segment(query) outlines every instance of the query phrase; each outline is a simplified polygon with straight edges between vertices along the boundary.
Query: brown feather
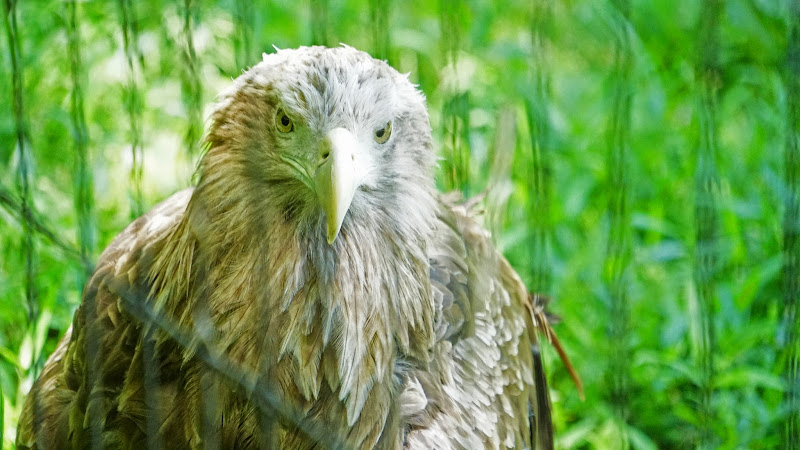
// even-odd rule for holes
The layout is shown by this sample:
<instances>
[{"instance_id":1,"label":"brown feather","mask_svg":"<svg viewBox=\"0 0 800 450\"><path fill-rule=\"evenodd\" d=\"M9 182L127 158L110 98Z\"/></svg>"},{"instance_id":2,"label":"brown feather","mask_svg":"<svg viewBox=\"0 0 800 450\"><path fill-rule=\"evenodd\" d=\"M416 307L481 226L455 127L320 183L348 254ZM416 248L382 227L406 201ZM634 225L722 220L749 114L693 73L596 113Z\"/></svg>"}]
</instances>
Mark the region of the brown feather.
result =
<instances>
[{"instance_id":1,"label":"brown feather","mask_svg":"<svg viewBox=\"0 0 800 450\"><path fill-rule=\"evenodd\" d=\"M136 448L141 446L171 448L552 448L547 388L538 348L537 326L560 348L542 313L535 309L519 277L492 245L487 233L473 218L472 206L436 194L432 177L435 155L423 97L401 74L351 47L278 51L237 79L221 97L208 134L209 149L201 163L198 187L177 193L128 226L102 253L71 327L35 383L22 411L17 439L18 448ZM373 168L364 178L332 245L326 241L326 217L303 171L327 129L346 126L354 135L369 134L390 119L393 136L368 154ZM291 113L299 145L277 133L273 120L280 107Z\"/></svg>"}]
</instances>

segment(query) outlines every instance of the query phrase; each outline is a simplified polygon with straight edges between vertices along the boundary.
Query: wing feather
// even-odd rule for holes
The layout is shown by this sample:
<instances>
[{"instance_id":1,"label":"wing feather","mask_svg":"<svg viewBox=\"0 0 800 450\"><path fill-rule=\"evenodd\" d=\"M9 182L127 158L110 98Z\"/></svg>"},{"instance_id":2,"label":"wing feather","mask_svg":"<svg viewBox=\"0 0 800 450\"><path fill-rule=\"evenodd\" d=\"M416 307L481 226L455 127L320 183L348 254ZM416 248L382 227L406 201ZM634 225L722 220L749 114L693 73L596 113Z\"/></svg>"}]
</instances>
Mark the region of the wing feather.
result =
<instances>
[{"instance_id":1,"label":"wing feather","mask_svg":"<svg viewBox=\"0 0 800 450\"><path fill-rule=\"evenodd\" d=\"M260 419L257 412L203 375L198 361L186 359L181 349L169 339L153 338L121 305L120 288L147 296L147 275L153 252L159 250L159 242L184 211L191 192L185 191L172 197L129 226L105 251L86 289L72 327L47 362L22 411L17 442L18 448L84 447L92 443L105 447L132 448L161 443L173 449L214 443L223 446L258 447L265 445L257 438ZM428 367L401 372L403 387L398 398L398 409L403 417L405 446L419 448L553 448L552 427L546 382L535 329L548 330L546 320L511 267L493 246L487 232L477 224L467 207L444 199L440 205L435 238L429 250L431 290L436 312L435 319L436 344ZM204 396L226 405L224 417L211 418ZM242 428L253 428L253 433L242 433Z\"/></svg>"},{"instance_id":2,"label":"wing feather","mask_svg":"<svg viewBox=\"0 0 800 450\"><path fill-rule=\"evenodd\" d=\"M180 368L179 350L162 351L159 358L142 354L148 346L141 325L130 317L121 307L121 299L110 286L122 286L133 291L144 282L148 266L148 246L162 238L183 212L191 192L187 190L172 196L135 221L116 237L99 259L96 269L84 291L82 302L75 314L73 325L45 364L42 374L34 384L21 412L17 438L17 448L133 448L147 445L146 429L159 430L159 436L182 436L186 410L175 407L176 378ZM166 417L165 408L176 411L180 417ZM157 367L145 367L148 361L158 361ZM169 419L155 423L158 418ZM153 373L159 376L153 381Z\"/></svg>"},{"instance_id":3,"label":"wing feather","mask_svg":"<svg viewBox=\"0 0 800 450\"><path fill-rule=\"evenodd\" d=\"M488 233L475 220L469 204L461 204L454 197L444 196L441 200L435 238L429 253L431 284L436 304L436 334L438 340L433 361L425 376L410 376L406 382L407 389L411 386L418 392L421 386L427 401L425 408L414 412L408 419L414 426L407 430L405 440L407 448L422 448L434 441L439 448L446 441L450 448L553 448L552 425L546 379L539 351L536 329L539 318L533 315L534 308L521 280L492 244ZM419 404L419 395L409 397Z\"/></svg>"}]
</instances>

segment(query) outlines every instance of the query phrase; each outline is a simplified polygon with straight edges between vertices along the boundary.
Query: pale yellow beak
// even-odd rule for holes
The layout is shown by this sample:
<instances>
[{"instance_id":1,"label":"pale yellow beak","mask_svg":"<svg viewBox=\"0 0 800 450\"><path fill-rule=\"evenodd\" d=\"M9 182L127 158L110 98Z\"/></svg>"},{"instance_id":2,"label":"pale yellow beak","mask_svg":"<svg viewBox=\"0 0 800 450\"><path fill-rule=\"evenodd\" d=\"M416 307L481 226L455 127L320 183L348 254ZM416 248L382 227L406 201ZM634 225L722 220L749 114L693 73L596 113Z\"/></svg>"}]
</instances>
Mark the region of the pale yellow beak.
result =
<instances>
[{"instance_id":1,"label":"pale yellow beak","mask_svg":"<svg viewBox=\"0 0 800 450\"><path fill-rule=\"evenodd\" d=\"M360 183L361 176L358 172L357 161L356 162L359 144L354 135L344 128L335 128L328 133L320 145L318 164L314 177L315 189L321 206L326 216L327 226L327 243L332 244L338 235L345 216L351 204L354 194Z\"/></svg>"}]
</instances>

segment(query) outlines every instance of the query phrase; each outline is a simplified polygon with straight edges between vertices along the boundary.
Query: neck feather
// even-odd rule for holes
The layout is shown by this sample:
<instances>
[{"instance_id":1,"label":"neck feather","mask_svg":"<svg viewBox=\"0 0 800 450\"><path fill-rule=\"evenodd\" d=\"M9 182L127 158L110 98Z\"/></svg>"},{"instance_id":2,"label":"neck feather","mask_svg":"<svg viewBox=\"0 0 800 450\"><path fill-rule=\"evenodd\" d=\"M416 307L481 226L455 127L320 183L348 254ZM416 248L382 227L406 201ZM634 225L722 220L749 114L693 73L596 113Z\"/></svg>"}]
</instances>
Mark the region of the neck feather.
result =
<instances>
[{"instance_id":1,"label":"neck feather","mask_svg":"<svg viewBox=\"0 0 800 450\"><path fill-rule=\"evenodd\" d=\"M195 192L181 221L163 243L150 275L156 304L189 330L201 330L197 339L207 339L234 362L260 377L268 377L279 383L288 398L309 409L321 402L326 409L341 409L342 427L352 429L367 410L371 420L382 424L388 421L397 387L393 378L397 358L426 361L433 341L433 317L427 250L430 228L423 220L417 228L394 224L385 226L393 218L362 216L345 224L333 246L326 243L322 217L300 226L291 222L279 211L266 206L259 211L260 220L251 220L255 209L244 202L207 201L205 194L209 186L201 184ZM376 443L383 425L355 439L353 443Z\"/></svg>"}]
</instances>

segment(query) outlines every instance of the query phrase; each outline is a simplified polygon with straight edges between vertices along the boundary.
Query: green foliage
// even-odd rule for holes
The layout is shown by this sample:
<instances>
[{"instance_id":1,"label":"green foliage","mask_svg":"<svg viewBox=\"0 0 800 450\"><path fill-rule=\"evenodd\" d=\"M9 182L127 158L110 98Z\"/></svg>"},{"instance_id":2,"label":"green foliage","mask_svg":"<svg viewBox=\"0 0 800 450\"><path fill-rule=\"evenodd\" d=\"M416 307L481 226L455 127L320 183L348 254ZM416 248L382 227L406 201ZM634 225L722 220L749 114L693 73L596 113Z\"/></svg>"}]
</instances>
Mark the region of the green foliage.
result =
<instances>
[{"instance_id":1,"label":"green foliage","mask_svg":"<svg viewBox=\"0 0 800 450\"><path fill-rule=\"evenodd\" d=\"M4 447L11 447L24 394L71 321L86 277L81 251L93 259L135 215L191 182L208 107L215 95L265 51L314 43L346 43L386 59L424 90L440 152L439 186L475 195L489 188L486 219L497 243L528 284L554 297L550 308L564 320L555 329L586 385L586 402L582 402L554 352L546 349L558 445L565 448L789 447L797 434L798 274L797 205L798 57L796 0L731 0L710 2L558 0L358 1L354 0L171 2L156 0L3 2L5 17L0 48L0 232L0 414Z\"/></svg>"}]
</instances>

